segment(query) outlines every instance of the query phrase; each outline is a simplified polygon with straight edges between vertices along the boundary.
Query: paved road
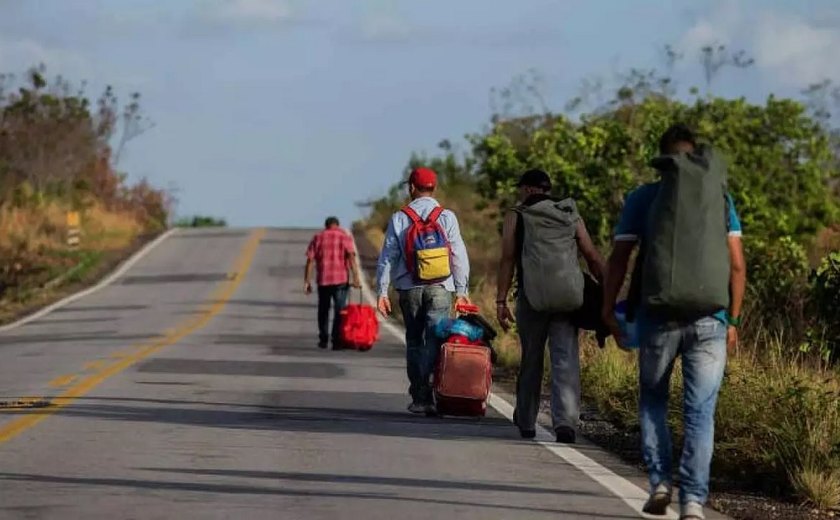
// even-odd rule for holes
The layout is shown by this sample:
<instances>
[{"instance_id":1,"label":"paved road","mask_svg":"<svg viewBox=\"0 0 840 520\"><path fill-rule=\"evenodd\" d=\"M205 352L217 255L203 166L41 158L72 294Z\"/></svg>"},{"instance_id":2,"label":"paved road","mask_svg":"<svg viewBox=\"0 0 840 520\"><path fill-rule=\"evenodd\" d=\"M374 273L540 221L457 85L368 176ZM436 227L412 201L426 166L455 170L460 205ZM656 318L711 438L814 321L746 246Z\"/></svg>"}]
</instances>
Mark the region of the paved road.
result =
<instances>
[{"instance_id":1,"label":"paved road","mask_svg":"<svg viewBox=\"0 0 840 520\"><path fill-rule=\"evenodd\" d=\"M303 231L182 231L162 242L114 284L24 326L0 334L0 395L9 403L36 403L44 397L50 407L0 410L0 518L215 519L475 519L640 518L622 499L542 445L519 440L509 422L496 412L481 421L429 419L407 415L402 346L385 331L382 343L369 353L320 351L313 335L314 301L301 293L302 252L311 233Z\"/></svg>"}]
</instances>

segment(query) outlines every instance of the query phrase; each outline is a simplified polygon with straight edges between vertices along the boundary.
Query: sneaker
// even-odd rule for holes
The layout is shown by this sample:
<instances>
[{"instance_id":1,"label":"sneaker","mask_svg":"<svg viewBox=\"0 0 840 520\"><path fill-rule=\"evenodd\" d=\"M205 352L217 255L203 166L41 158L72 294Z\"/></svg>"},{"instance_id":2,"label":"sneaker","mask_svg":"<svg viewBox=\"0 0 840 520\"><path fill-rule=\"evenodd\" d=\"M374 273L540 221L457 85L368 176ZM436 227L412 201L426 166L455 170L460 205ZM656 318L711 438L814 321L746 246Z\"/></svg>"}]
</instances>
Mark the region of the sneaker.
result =
<instances>
[{"instance_id":1,"label":"sneaker","mask_svg":"<svg viewBox=\"0 0 840 520\"><path fill-rule=\"evenodd\" d=\"M667 511L672 499L672 490L669 485L662 483L657 486L650 495L650 496L643 508L643 512L647 514L663 516L667 514Z\"/></svg>"},{"instance_id":2,"label":"sneaker","mask_svg":"<svg viewBox=\"0 0 840 520\"><path fill-rule=\"evenodd\" d=\"M425 414L426 412L426 406L420 403L414 402L412 402L408 407L408 411L413 414Z\"/></svg>"},{"instance_id":3,"label":"sneaker","mask_svg":"<svg viewBox=\"0 0 840 520\"><path fill-rule=\"evenodd\" d=\"M318 346L318 348L322 349L326 349L328 347L328 343L325 341L319 341Z\"/></svg>"},{"instance_id":4,"label":"sneaker","mask_svg":"<svg viewBox=\"0 0 840 520\"><path fill-rule=\"evenodd\" d=\"M433 417L437 416L437 410L435 405L433 404L427 404L425 405L424 406L424 412L427 417Z\"/></svg>"},{"instance_id":5,"label":"sneaker","mask_svg":"<svg viewBox=\"0 0 840 520\"><path fill-rule=\"evenodd\" d=\"M689 502L681 505L681 511L680 520L705 520L704 510L702 504L695 502Z\"/></svg>"},{"instance_id":6,"label":"sneaker","mask_svg":"<svg viewBox=\"0 0 840 520\"><path fill-rule=\"evenodd\" d=\"M561 426L555 429L556 439L556 443L569 444L574 444L576 441L576 434L575 429L567 426Z\"/></svg>"}]
</instances>

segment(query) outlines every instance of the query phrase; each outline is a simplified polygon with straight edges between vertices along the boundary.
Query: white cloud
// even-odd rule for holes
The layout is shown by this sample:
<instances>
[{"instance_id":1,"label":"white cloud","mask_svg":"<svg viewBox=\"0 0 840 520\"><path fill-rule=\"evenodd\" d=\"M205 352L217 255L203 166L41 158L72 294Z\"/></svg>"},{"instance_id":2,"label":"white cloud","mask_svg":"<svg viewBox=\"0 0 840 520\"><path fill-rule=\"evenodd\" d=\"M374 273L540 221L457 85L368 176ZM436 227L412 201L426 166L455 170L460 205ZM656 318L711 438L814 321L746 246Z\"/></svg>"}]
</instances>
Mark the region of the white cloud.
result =
<instances>
[{"instance_id":1,"label":"white cloud","mask_svg":"<svg viewBox=\"0 0 840 520\"><path fill-rule=\"evenodd\" d=\"M808 20L789 12L766 10L761 14L746 16L741 1L718 2L714 8L697 19L682 37L678 47L689 57L694 56L704 45L723 44L734 50L745 50L755 61L755 67L771 81L785 87L801 88L825 79L840 81L840 63L835 54L835 49L840 49L840 18L822 17L818 20Z\"/></svg>"},{"instance_id":2,"label":"white cloud","mask_svg":"<svg viewBox=\"0 0 840 520\"><path fill-rule=\"evenodd\" d=\"M682 51L688 54L693 54L699 51L702 47L713 44L729 45L739 33L739 26L744 22L738 2L717 2L712 10L704 16L699 17L683 36L678 46Z\"/></svg>"},{"instance_id":3,"label":"white cloud","mask_svg":"<svg viewBox=\"0 0 840 520\"><path fill-rule=\"evenodd\" d=\"M201 4L199 15L201 20L213 26L238 26L242 27L275 26L291 21L295 16L295 11L289 0L208 0Z\"/></svg>"},{"instance_id":4,"label":"white cloud","mask_svg":"<svg viewBox=\"0 0 840 520\"><path fill-rule=\"evenodd\" d=\"M753 38L754 46L753 51L758 67L771 71L780 80L791 86L805 86L826 79L840 80L840 61L835 54L840 47L840 27L820 27L798 18L774 13L769 13L760 17L755 27Z\"/></svg>"}]
</instances>

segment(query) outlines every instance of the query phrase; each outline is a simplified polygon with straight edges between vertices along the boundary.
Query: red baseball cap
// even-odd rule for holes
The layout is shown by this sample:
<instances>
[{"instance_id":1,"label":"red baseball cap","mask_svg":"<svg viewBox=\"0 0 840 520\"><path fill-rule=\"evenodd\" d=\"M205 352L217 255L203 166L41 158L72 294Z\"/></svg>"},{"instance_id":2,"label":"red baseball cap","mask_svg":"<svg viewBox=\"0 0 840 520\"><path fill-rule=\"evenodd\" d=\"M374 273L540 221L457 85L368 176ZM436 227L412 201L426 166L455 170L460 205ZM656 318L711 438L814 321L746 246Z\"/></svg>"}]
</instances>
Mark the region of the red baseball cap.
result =
<instances>
[{"instance_id":1,"label":"red baseball cap","mask_svg":"<svg viewBox=\"0 0 840 520\"><path fill-rule=\"evenodd\" d=\"M432 189L436 187L437 181L437 175L432 169L423 167L413 169L408 180L409 184L421 189Z\"/></svg>"}]
</instances>

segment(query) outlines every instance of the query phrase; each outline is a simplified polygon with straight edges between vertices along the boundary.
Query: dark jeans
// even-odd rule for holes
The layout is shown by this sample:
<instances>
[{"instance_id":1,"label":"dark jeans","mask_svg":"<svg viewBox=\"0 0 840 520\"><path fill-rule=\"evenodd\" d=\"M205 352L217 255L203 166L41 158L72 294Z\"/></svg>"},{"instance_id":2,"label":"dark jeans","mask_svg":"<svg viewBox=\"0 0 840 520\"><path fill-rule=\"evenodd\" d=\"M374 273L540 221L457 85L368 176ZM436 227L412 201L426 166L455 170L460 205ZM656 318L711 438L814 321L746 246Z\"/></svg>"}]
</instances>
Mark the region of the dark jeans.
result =
<instances>
[{"instance_id":1,"label":"dark jeans","mask_svg":"<svg viewBox=\"0 0 840 520\"><path fill-rule=\"evenodd\" d=\"M335 346L340 340L340 330L341 326L340 313L347 303L349 285L345 284L343 285L318 286L318 313L319 341L324 344L331 338ZM329 316L331 304L333 308L333 323L331 335L329 332Z\"/></svg>"},{"instance_id":2,"label":"dark jeans","mask_svg":"<svg viewBox=\"0 0 840 520\"><path fill-rule=\"evenodd\" d=\"M406 328L406 350L407 372L410 384L409 391L414 403L431 404L433 400L430 380L436 364L441 341L435 337L434 328L438 321L449 316L452 303L452 294L441 286L432 285L399 291L399 302Z\"/></svg>"}]
</instances>

